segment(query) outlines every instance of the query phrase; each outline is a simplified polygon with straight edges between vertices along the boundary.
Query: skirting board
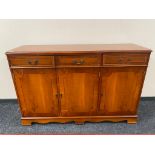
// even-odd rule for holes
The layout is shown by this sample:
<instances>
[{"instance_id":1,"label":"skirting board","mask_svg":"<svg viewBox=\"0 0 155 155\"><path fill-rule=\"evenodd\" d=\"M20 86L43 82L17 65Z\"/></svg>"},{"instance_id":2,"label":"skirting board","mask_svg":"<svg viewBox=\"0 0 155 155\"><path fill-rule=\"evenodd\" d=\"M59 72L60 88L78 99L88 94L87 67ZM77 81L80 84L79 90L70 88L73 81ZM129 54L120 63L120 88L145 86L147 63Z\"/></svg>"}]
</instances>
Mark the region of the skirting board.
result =
<instances>
[{"instance_id":1,"label":"skirting board","mask_svg":"<svg viewBox=\"0 0 155 155\"><path fill-rule=\"evenodd\" d=\"M17 99L0 99L0 104L3 103L9 103L7 102L17 103ZM153 97L141 97L141 99L139 100L144 101L155 101L155 96L151 96Z\"/></svg>"},{"instance_id":2,"label":"skirting board","mask_svg":"<svg viewBox=\"0 0 155 155\"><path fill-rule=\"evenodd\" d=\"M155 101L155 96L151 97L141 97L141 101Z\"/></svg>"}]
</instances>

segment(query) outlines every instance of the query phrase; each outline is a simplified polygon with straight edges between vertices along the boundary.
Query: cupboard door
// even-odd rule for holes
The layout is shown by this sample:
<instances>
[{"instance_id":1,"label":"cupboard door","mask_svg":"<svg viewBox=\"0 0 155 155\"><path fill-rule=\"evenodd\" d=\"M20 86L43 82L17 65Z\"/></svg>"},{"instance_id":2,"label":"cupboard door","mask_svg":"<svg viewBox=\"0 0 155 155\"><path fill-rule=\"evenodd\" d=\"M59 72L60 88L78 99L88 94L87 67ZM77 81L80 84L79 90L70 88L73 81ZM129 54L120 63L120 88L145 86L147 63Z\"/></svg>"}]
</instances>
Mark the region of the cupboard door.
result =
<instances>
[{"instance_id":1,"label":"cupboard door","mask_svg":"<svg viewBox=\"0 0 155 155\"><path fill-rule=\"evenodd\" d=\"M137 107L139 100L142 86L144 78L144 74L146 69L145 67L125 67L119 68L115 67L115 68L108 67L106 68L102 68L101 79L102 79L101 90L101 101L99 110L99 114L108 115L135 115L137 111Z\"/></svg>"},{"instance_id":2,"label":"cupboard door","mask_svg":"<svg viewBox=\"0 0 155 155\"><path fill-rule=\"evenodd\" d=\"M57 88L55 70L49 69L38 69L34 68L36 69L16 69L12 70L17 93L19 99L20 105L22 111L22 115L26 117L27 116L31 117L32 116L57 116L58 114L58 100L56 96L57 92Z\"/></svg>"},{"instance_id":3,"label":"cupboard door","mask_svg":"<svg viewBox=\"0 0 155 155\"><path fill-rule=\"evenodd\" d=\"M97 68L64 68L62 69L58 69L58 73L60 90L60 94L61 98L60 97L61 111L61 115L64 116L82 116L95 115L97 110L98 96L99 73L99 69Z\"/></svg>"}]
</instances>

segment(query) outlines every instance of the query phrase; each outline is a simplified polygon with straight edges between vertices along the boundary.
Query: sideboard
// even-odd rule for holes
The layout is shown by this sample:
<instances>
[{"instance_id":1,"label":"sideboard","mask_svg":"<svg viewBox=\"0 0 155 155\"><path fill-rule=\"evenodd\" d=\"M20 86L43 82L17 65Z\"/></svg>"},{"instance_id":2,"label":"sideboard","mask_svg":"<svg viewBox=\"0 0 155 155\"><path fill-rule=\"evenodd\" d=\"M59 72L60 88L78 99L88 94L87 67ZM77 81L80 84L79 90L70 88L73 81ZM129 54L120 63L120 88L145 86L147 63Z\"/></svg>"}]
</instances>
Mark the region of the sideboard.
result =
<instances>
[{"instance_id":1,"label":"sideboard","mask_svg":"<svg viewBox=\"0 0 155 155\"><path fill-rule=\"evenodd\" d=\"M135 44L78 44L76 45L26 45L15 48L6 52L19 104L22 116L21 121L22 125L30 125L34 122L39 123L57 122L64 123L73 121L78 124L86 122L90 122L113 121L113 122L126 121L129 123L137 123L137 112L139 103L144 80L150 56L151 50Z\"/></svg>"}]
</instances>

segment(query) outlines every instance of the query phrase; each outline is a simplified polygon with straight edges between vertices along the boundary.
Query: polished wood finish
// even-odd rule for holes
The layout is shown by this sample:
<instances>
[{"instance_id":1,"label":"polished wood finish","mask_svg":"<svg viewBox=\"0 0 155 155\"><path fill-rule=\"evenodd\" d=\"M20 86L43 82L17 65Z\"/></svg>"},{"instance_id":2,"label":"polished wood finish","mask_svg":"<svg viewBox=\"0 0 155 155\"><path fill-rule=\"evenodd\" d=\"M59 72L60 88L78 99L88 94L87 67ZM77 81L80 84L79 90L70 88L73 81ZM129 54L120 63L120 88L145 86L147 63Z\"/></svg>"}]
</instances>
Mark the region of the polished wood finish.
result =
<instances>
[{"instance_id":1,"label":"polished wood finish","mask_svg":"<svg viewBox=\"0 0 155 155\"><path fill-rule=\"evenodd\" d=\"M57 122L64 123L74 121L77 125L86 122L96 122L109 121L118 122L127 120L128 123L136 123L138 106L141 93L151 50L134 44L112 44L106 45L96 44L92 45L90 44L86 45L28 45L19 47L9 51L6 53L9 63L22 115L22 125L30 125L34 122L40 123Z\"/></svg>"},{"instance_id":2,"label":"polished wood finish","mask_svg":"<svg viewBox=\"0 0 155 155\"><path fill-rule=\"evenodd\" d=\"M21 108L22 116L26 117L31 116L29 117L36 116L34 117L41 116L58 116L59 112L58 109L57 90L56 77L55 70L53 69L14 69L12 71L17 91L18 89L18 98L21 104Z\"/></svg>"},{"instance_id":3,"label":"polished wood finish","mask_svg":"<svg viewBox=\"0 0 155 155\"><path fill-rule=\"evenodd\" d=\"M33 55L36 54L43 55L60 54L80 54L87 53L87 54L99 52L127 52L131 53L134 52L142 53L151 52L151 50L147 48L134 44L73 44L69 45L65 44L67 45L26 45L18 47L14 49L8 51L7 54L20 54L25 55L29 54Z\"/></svg>"},{"instance_id":4,"label":"polished wood finish","mask_svg":"<svg viewBox=\"0 0 155 155\"><path fill-rule=\"evenodd\" d=\"M137 111L137 106L139 99L139 94L141 90L141 84L143 83L143 79L145 72L146 68L144 67L137 67L117 68L119 67L115 68L107 67L109 68L102 68L101 71L101 80L102 78L101 87L101 91L100 96L101 94L101 100L100 104L99 113L101 115L136 115Z\"/></svg>"},{"instance_id":5,"label":"polished wood finish","mask_svg":"<svg viewBox=\"0 0 155 155\"><path fill-rule=\"evenodd\" d=\"M52 56L30 56L32 57L26 56L11 56L10 59L10 63L14 66L54 66L54 57Z\"/></svg>"},{"instance_id":6,"label":"polished wood finish","mask_svg":"<svg viewBox=\"0 0 155 155\"><path fill-rule=\"evenodd\" d=\"M78 55L66 56L57 56L56 59L56 65L59 66L100 66L101 61L99 55L95 54L92 55L92 54L88 55L82 55L78 56L80 55L76 56Z\"/></svg>"},{"instance_id":7,"label":"polished wood finish","mask_svg":"<svg viewBox=\"0 0 155 155\"><path fill-rule=\"evenodd\" d=\"M125 64L138 65L147 64L148 55L146 54L139 54L123 53L114 53L111 55L107 54L103 54L103 64Z\"/></svg>"},{"instance_id":8,"label":"polished wood finish","mask_svg":"<svg viewBox=\"0 0 155 155\"><path fill-rule=\"evenodd\" d=\"M58 117L22 117L21 120L22 125L31 125L33 123L42 123L44 124L52 122L57 122L61 123L74 122L77 124L83 124L85 122L104 122L102 121L110 122L118 122L127 121L129 125L130 124L135 124L137 121L137 117L136 115L130 116L131 115L127 116L123 115L125 116L84 116L68 117L60 117L62 116Z\"/></svg>"},{"instance_id":9,"label":"polished wood finish","mask_svg":"<svg viewBox=\"0 0 155 155\"><path fill-rule=\"evenodd\" d=\"M61 115L64 116L87 116L96 115L98 99L99 92L98 91L98 87L99 81L98 74L99 70L97 69L94 70L93 68L65 68L63 69L58 69L58 73L59 85L61 94L60 98L61 102Z\"/></svg>"}]
</instances>

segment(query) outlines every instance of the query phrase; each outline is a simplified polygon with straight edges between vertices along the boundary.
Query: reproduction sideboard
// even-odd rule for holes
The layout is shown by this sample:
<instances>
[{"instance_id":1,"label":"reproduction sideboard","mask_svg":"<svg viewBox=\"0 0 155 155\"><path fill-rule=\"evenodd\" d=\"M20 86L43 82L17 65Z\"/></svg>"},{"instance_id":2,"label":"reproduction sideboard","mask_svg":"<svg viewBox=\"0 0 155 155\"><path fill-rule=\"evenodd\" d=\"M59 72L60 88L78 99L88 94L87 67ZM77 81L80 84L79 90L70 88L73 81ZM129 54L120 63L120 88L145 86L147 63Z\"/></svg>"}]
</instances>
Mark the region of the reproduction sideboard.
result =
<instances>
[{"instance_id":1,"label":"reproduction sideboard","mask_svg":"<svg viewBox=\"0 0 155 155\"><path fill-rule=\"evenodd\" d=\"M142 89L147 68L151 51L150 49L134 44L82 44L72 45L27 45L21 46L6 52L19 104L22 116L21 121L22 125L30 125L34 122L39 123L57 122L64 123L73 121L78 124L86 122L91 122L114 121L112 122L126 121L129 123L137 123L137 113Z\"/></svg>"}]
</instances>

